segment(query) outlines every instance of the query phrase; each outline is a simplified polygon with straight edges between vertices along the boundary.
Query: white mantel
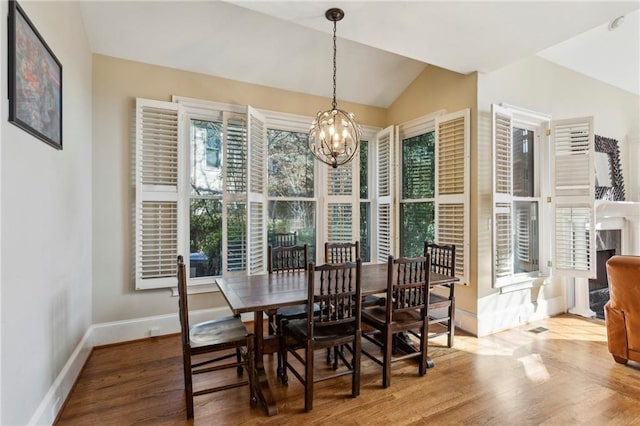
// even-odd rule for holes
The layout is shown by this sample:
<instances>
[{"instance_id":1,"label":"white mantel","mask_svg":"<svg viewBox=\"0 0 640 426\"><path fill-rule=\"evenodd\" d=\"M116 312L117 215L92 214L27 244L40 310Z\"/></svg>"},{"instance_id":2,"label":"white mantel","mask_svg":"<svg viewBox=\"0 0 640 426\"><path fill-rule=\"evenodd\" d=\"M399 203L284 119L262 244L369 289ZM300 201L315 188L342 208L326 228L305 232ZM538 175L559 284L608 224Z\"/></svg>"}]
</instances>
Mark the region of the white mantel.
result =
<instances>
[{"instance_id":1,"label":"white mantel","mask_svg":"<svg viewBox=\"0 0 640 426\"><path fill-rule=\"evenodd\" d=\"M596 230L615 230L619 229L621 232L621 247L622 255L640 255L640 202L631 202L605 201L597 200L595 203L595 210ZM569 309L569 312L587 317L594 317L595 313L590 309L589 300L589 283L587 278L574 278L574 287L575 303L573 308Z\"/></svg>"}]
</instances>

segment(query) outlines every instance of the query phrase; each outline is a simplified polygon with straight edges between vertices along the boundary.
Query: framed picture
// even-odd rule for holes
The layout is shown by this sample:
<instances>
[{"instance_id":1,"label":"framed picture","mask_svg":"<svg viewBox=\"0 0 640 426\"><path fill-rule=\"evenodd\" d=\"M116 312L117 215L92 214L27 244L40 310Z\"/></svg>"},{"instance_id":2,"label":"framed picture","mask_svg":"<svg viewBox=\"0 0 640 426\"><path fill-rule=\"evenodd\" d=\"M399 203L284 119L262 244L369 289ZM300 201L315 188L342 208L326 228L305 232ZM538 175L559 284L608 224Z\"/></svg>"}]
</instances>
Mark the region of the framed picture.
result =
<instances>
[{"instance_id":1,"label":"framed picture","mask_svg":"<svg viewBox=\"0 0 640 426\"><path fill-rule=\"evenodd\" d=\"M62 65L38 32L21 7L15 0L9 0L9 23L8 27L9 53L8 63L9 91L9 121L57 149L62 149Z\"/></svg>"}]
</instances>

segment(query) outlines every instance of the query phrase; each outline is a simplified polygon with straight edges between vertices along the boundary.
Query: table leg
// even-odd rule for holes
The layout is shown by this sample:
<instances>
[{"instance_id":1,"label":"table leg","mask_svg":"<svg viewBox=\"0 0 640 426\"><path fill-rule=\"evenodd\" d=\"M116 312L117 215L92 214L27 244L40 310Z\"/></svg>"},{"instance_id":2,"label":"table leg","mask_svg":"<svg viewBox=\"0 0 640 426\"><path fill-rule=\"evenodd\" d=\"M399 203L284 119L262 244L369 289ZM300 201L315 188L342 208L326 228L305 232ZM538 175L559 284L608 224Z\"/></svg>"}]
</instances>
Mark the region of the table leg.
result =
<instances>
[{"instance_id":1,"label":"table leg","mask_svg":"<svg viewBox=\"0 0 640 426\"><path fill-rule=\"evenodd\" d=\"M278 411L276 402L272 395L269 385L263 359L264 351L264 336L263 315L263 311L256 311L254 314L254 334L256 338L255 357L256 380L257 394L259 402L265 407L268 416L276 415Z\"/></svg>"},{"instance_id":2,"label":"table leg","mask_svg":"<svg viewBox=\"0 0 640 426\"><path fill-rule=\"evenodd\" d=\"M412 353L418 350L410 339L406 333L399 333L395 335L396 344L399 349L406 353ZM434 363L431 357L427 356L426 364L427 368L434 368Z\"/></svg>"}]
</instances>

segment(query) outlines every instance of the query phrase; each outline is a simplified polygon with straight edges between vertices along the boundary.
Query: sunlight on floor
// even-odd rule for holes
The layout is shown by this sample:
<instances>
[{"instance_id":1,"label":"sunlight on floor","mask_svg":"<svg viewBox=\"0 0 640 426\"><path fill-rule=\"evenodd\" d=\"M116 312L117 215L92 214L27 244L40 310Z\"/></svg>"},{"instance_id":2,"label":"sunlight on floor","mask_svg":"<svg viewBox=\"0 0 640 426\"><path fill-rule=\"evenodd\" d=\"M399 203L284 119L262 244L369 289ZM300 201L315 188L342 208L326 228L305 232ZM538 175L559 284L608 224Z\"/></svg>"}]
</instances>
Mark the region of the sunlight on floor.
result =
<instances>
[{"instance_id":1,"label":"sunlight on floor","mask_svg":"<svg viewBox=\"0 0 640 426\"><path fill-rule=\"evenodd\" d=\"M517 359L523 365L527 378L535 383L541 383L545 382L550 379L550 376L540 354L531 354Z\"/></svg>"}]
</instances>

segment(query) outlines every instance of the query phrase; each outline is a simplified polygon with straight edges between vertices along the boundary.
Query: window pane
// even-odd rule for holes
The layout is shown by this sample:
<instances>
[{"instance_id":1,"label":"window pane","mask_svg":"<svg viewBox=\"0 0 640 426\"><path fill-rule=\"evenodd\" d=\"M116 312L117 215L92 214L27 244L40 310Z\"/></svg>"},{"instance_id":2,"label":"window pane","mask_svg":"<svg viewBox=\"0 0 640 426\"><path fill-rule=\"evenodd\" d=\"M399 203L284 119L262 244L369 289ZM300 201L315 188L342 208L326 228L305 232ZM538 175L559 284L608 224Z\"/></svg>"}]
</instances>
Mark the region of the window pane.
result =
<instances>
[{"instance_id":1,"label":"window pane","mask_svg":"<svg viewBox=\"0 0 640 426\"><path fill-rule=\"evenodd\" d=\"M531 272L538 271L539 267L538 262L539 257L538 250L538 202L529 202L519 201L515 203L515 215L514 266L514 273Z\"/></svg>"},{"instance_id":2,"label":"window pane","mask_svg":"<svg viewBox=\"0 0 640 426\"><path fill-rule=\"evenodd\" d=\"M371 202L360 202L360 256L363 262L371 262L371 234L370 230L371 216Z\"/></svg>"},{"instance_id":3,"label":"window pane","mask_svg":"<svg viewBox=\"0 0 640 426\"><path fill-rule=\"evenodd\" d=\"M369 199L368 190L368 180L369 176L368 171L368 141L361 141L360 144L360 199Z\"/></svg>"},{"instance_id":4,"label":"window pane","mask_svg":"<svg viewBox=\"0 0 640 426\"><path fill-rule=\"evenodd\" d=\"M402 199L411 199L432 198L434 195L434 172L435 168L434 157L434 147L435 139L434 132L430 132L415 137L403 140L402 145Z\"/></svg>"},{"instance_id":5,"label":"window pane","mask_svg":"<svg viewBox=\"0 0 640 426\"><path fill-rule=\"evenodd\" d=\"M514 127L513 132L513 196L534 197L534 132L530 130L522 129Z\"/></svg>"},{"instance_id":6,"label":"window pane","mask_svg":"<svg viewBox=\"0 0 640 426\"><path fill-rule=\"evenodd\" d=\"M221 200L209 199L192 199L190 205L190 278L221 275L222 259L221 261L222 238L222 204Z\"/></svg>"},{"instance_id":7,"label":"window pane","mask_svg":"<svg viewBox=\"0 0 640 426\"><path fill-rule=\"evenodd\" d=\"M310 261L315 259L315 247L316 239L315 230L316 226L315 213L316 203L312 201L269 201L268 243L275 246L275 233L288 233L297 232L297 244L308 244L309 256Z\"/></svg>"},{"instance_id":8,"label":"window pane","mask_svg":"<svg viewBox=\"0 0 640 426\"><path fill-rule=\"evenodd\" d=\"M218 195L222 194L222 123L209 121L197 120L191 120L191 144L190 173L191 195L198 195L213 194Z\"/></svg>"},{"instance_id":9,"label":"window pane","mask_svg":"<svg viewBox=\"0 0 640 426\"><path fill-rule=\"evenodd\" d=\"M246 203L242 202L234 202L227 205L227 271L241 271L246 270L246 262L247 244L246 233L247 229L246 216Z\"/></svg>"},{"instance_id":10,"label":"window pane","mask_svg":"<svg viewBox=\"0 0 640 426\"><path fill-rule=\"evenodd\" d=\"M400 207L401 224L400 239L400 255L411 257L422 256L424 251L424 240L433 241L435 233L434 222L434 203L427 202L421 203L402 203Z\"/></svg>"},{"instance_id":11,"label":"window pane","mask_svg":"<svg viewBox=\"0 0 640 426\"><path fill-rule=\"evenodd\" d=\"M308 135L304 133L268 129L267 133L268 141L268 180L269 196L298 197L314 197L314 168L313 157L308 148Z\"/></svg>"}]
</instances>

